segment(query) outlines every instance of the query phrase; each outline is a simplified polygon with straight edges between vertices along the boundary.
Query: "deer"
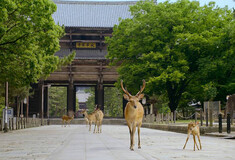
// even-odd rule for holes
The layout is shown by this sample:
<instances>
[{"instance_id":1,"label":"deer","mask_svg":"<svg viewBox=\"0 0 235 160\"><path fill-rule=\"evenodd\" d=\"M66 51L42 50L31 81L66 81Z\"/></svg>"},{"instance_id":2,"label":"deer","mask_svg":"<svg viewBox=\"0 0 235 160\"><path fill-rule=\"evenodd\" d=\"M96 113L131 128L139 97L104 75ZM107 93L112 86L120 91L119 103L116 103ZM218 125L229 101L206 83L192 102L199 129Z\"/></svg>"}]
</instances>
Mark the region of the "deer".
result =
<instances>
[{"instance_id":1,"label":"deer","mask_svg":"<svg viewBox=\"0 0 235 160\"><path fill-rule=\"evenodd\" d=\"M104 115L102 111L99 109L98 108L95 112L96 121L95 124L95 129L97 124L97 132L95 133L101 133L102 131L101 132L102 128L102 123Z\"/></svg>"},{"instance_id":2,"label":"deer","mask_svg":"<svg viewBox=\"0 0 235 160\"><path fill-rule=\"evenodd\" d=\"M138 149L141 149L140 140L140 127L141 127L144 114L144 109L142 105L139 101L144 97L144 94L141 94L143 91L145 87L145 80L143 80L143 85L138 93L134 96L131 95L127 90L128 89L124 89L123 84L123 80L121 80L121 87L125 94L123 95L124 97L128 102L126 105L124 112L126 122L129 129L130 137L130 150L133 151L134 151L134 137L136 129L137 126L138 128Z\"/></svg>"},{"instance_id":3,"label":"deer","mask_svg":"<svg viewBox=\"0 0 235 160\"><path fill-rule=\"evenodd\" d=\"M66 124L68 125L69 124L70 125L70 122L74 119L74 114L72 115L72 117L69 116L68 115L64 115L62 116L62 122L64 123L62 124L62 128L63 126L66 127ZM65 123L66 123L66 124Z\"/></svg>"},{"instance_id":4,"label":"deer","mask_svg":"<svg viewBox=\"0 0 235 160\"><path fill-rule=\"evenodd\" d=\"M94 121L95 124L96 120L96 116L95 115L96 111L92 112L94 113L88 114L86 110L85 109L80 112L85 115L85 118L87 118L89 123L89 131L91 131L91 126ZM92 133L95 133L95 129L94 127L94 132Z\"/></svg>"},{"instance_id":5,"label":"deer","mask_svg":"<svg viewBox=\"0 0 235 160\"><path fill-rule=\"evenodd\" d=\"M197 144L195 136L199 137L198 138L198 140L200 145L200 149L202 149L200 138L200 133L199 122L195 122L194 124L194 122L190 122L188 125L188 132L187 130L188 135L184 146L183 149L185 149L187 143L191 133L193 135L194 145L194 152L195 150L195 144L196 146L199 151L199 148Z\"/></svg>"}]
</instances>

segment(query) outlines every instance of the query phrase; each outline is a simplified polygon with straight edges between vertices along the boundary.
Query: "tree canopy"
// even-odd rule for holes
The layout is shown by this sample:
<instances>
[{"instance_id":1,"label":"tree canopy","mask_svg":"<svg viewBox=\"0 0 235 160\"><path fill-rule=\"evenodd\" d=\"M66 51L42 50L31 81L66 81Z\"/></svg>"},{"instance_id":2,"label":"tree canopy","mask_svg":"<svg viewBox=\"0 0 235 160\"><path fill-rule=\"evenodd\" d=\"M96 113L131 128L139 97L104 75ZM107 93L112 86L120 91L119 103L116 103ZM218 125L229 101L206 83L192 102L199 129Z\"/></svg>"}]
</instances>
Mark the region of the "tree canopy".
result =
<instances>
[{"instance_id":1,"label":"tree canopy","mask_svg":"<svg viewBox=\"0 0 235 160\"><path fill-rule=\"evenodd\" d=\"M65 87L50 87L49 90L49 105L50 109L49 111L50 117L63 117L61 116L66 115L67 111L67 88Z\"/></svg>"},{"instance_id":2,"label":"tree canopy","mask_svg":"<svg viewBox=\"0 0 235 160\"><path fill-rule=\"evenodd\" d=\"M170 110L174 111L179 104L182 97L190 99L196 98L203 100L207 100L215 98L221 98L230 92L235 92L235 52L235 39L234 41L235 25L233 12L227 8L218 8L214 2L210 2L208 5L200 6L199 1L179 0L174 3L167 2L157 4L153 1L148 0L144 1L140 1L135 5L130 7L132 18L128 19L120 20L119 25L115 25L113 29L113 37L105 39L108 44L108 53L107 57L115 64L122 62L118 69L120 75L120 79L123 79L125 84L132 93L136 93L144 78L147 82L145 92L150 96L154 94L159 95L164 94L168 96Z\"/></svg>"},{"instance_id":3,"label":"tree canopy","mask_svg":"<svg viewBox=\"0 0 235 160\"><path fill-rule=\"evenodd\" d=\"M9 85L18 86L16 87L28 86L32 83L37 82L40 78L48 76L52 72L57 69L58 65L62 64L66 61L70 61L74 58L74 54L60 60L58 57L53 54L60 49L59 40L64 33L63 27L56 25L51 15L56 11L56 6L53 1L49 0L29 0L25 1L21 0L1 0L0 3L0 69L0 83L9 82Z\"/></svg>"},{"instance_id":4,"label":"tree canopy","mask_svg":"<svg viewBox=\"0 0 235 160\"><path fill-rule=\"evenodd\" d=\"M104 110L105 116L110 117L123 117L123 106L122 108L123 102L122 95L120 95L120 91L115 87L104 87Z\"/></svg>"}]
</instances>

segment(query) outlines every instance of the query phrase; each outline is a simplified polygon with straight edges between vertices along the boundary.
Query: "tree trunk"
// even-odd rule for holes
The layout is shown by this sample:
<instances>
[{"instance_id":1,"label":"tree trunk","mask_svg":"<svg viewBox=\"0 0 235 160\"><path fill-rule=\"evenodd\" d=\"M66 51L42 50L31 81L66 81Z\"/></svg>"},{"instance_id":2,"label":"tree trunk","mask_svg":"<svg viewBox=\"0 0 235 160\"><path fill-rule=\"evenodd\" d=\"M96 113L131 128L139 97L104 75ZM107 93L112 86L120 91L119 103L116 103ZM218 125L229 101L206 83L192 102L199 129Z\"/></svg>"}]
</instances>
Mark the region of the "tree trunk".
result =
<instances>
[{"instance_id":1,"label":"tree trunk","mask_svg":"<svg viewBox=\"0 0 235 160\"><path fill-rule=\"evenodd\" d=\"M172 112L174 112L177 108L183 92L184 92L187 85L188 85L189 81L183 81L178 84L179 83L169 82L169 80L166 84L169 101L169 104L168 104L171 111Z\"/></svg>"},{"instance_id":2,"label":"tree trunk","mask_svg":"<svg viewBox=\"0 0 235 160\"><path fill-rule=\"evenodd\" d=\"M20 117L20 101L18 96L17 99L17 117Z\"/></svg>"}]
</instances>

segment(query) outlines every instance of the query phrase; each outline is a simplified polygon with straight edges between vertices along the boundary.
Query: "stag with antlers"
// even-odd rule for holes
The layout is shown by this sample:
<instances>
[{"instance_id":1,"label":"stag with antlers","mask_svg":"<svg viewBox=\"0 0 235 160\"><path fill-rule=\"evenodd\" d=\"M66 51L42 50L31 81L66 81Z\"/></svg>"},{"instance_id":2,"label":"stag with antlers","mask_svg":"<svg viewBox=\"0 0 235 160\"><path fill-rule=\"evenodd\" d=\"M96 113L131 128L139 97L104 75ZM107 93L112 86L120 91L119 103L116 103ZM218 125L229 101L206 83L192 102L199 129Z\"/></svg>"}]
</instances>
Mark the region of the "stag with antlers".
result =
<instances>
[{"instance_id":1,"label":"stag with antlers","mask_svg":"<svg viewBox=\"0 0 235 160\"><path fill-rule=\"evenodd\" d=\"M128 102L126 105L124 115L125 113L125 118L129 129L130 137L130 150L134 151L134 136L136 129L137 126L138 128L138 146L139 150L141 148L140 141L140 128L142 124L143 114L144 116L144 110L142 105L139 101L144 97L144 94L141 94L143 91L145 87L145 80L143 80L143 85L138 93L134 96L131 95L123 86L123 80L121 80L121 87L125 94L124 93L124 97Z\"/></svg>"}]
</instances>

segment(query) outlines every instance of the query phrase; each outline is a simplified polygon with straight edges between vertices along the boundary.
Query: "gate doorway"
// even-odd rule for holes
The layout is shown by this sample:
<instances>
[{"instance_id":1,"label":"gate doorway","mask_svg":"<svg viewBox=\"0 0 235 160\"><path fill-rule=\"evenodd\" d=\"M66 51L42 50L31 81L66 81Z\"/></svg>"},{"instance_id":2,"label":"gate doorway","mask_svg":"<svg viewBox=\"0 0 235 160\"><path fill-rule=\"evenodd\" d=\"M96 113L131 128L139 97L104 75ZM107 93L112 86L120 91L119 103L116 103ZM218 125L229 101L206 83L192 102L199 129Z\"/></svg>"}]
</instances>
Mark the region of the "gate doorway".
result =
<instances>
[{"instance_id":1,"label":"gate doorway","mask_svg":"<svg viewBox=\"0 0 235 160\"><path fill-rule=\"evenodd\" d=\"M87 109L88 113L92 113L90 112L94 111L95 105L95 87L93 86L77 86L76 89L76 111L80 109ZM79 117L82 115L76 115Z\"/></svg>"},{"instance_id":2,"label":"gate doorway","mask_svg":"<svg viewBox=\"0 0 235 160\"><path fill-rule=\"evenodd\" d=\"M52 118L61 118L62 116L67 114L67 87L61 86L53 86L48 89L49 94L49 116Z\"/></svg>"},{"instance_id":3,"label":"gate doorway","mask_svg":"<svg viewBox=\"0 0 235 160\"><path fill-rule=\"evenodd\" d=\"M108 117L119 118L123 117L123 100L121 92L115 87L104 87L104 113L105 117Z\"/></svg>"}]
</instances>

